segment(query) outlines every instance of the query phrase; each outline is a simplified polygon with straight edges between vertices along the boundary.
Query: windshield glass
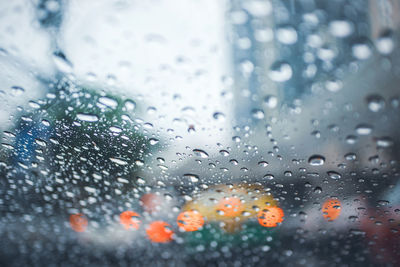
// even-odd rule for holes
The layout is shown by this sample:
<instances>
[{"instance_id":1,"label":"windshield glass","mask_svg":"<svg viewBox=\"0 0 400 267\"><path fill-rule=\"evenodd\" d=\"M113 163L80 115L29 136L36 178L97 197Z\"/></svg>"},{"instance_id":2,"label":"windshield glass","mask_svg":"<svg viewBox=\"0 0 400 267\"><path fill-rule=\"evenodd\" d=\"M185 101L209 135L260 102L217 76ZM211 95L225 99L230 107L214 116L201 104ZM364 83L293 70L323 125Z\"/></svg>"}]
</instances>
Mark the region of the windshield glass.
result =
<instances>
[{"instance_id":1,"label":"windshield glass","mask_svg":"<svg viewBox=\"0 0 400 267\"><path fill-rule=\"evenodd\" d=\"M399 40L400 2L396 0L222 0L154 0L144 1L112 0L85 1L71 0L0 1L0 139L0 264L4 266L49 265L101 266L105 265L174 266L254 266L258 265L351 266L395 266L400 264L400 185L399 181L400 109L400 59Z\"/></svg>"}]
</instances>

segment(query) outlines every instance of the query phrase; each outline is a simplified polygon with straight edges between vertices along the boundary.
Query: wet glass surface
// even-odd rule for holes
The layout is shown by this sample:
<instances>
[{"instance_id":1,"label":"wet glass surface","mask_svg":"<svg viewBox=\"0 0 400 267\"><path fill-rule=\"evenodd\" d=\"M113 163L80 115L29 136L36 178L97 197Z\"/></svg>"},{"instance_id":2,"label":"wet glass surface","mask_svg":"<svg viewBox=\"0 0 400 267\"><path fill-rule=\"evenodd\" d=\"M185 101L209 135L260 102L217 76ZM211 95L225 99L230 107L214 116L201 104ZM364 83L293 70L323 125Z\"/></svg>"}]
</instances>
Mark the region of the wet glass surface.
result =
<instances>
[{"instance_id":1,"label":"wet glass surface","mask_svg":"<svg viewBox=\"0 0 400 267\"><path fill-rule=\"evenodd\" d=\"M397 266L400 262L400 185L399 181L400 103L400 61L399 40L400 2L396 0L335 0L329 1L295 0L190 0L110 1L17 0L0 2L0 139L0 265L5 266L47 265L52 266L109 266L262 266L266 265L343 266Z\"/></svg>"}]
</instances>

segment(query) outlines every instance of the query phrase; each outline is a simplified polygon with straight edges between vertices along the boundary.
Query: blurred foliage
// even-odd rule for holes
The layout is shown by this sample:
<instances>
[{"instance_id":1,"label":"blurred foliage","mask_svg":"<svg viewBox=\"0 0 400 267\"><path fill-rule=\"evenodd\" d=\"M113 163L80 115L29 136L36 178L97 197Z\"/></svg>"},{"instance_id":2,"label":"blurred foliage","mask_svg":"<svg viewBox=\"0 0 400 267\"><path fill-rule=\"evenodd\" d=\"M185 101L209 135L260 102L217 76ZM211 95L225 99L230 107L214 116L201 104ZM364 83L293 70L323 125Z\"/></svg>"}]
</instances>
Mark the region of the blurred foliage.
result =
<instances>
[{"instance_id":1,"label":"blurred foliage","mask_svg":"<svg viewBox=\"0 0 400 267\"><path fill-rule=\"evenodd\" d=\"M135 123L133 118L135 109L126 110L126 101L134 102L119 96L110 95L100 91L76 86L68 82L59 82L54 89L47 94L45 99L29 103L31 108L20 115L14 131L15 135L14 149L1 148L3 159L8 167L3 168L4 174L13 175L17 173L20 178L33 179L36 187L36 198L38 191L42 193L43 198L49 198L49 191L60 191L57 202L62 206L67 205L60 200L72 200L75 208L82 205L81 199L87 201L92 196L90 203L98 206L110 204L110 207L125 200L131 200L139 173L139 166L134 162L139 161L144 164L147 155L150 151L149 141L139 123ZM87 114L98 117L96 121L83 121L78 119L78 114ZM105 105L104 98L114 105ZM51 186L47 191L44 186ZM153 149L158 145L152 145ZM65 195L68 190L69 196Z\"/></svg>"}]
</instances>

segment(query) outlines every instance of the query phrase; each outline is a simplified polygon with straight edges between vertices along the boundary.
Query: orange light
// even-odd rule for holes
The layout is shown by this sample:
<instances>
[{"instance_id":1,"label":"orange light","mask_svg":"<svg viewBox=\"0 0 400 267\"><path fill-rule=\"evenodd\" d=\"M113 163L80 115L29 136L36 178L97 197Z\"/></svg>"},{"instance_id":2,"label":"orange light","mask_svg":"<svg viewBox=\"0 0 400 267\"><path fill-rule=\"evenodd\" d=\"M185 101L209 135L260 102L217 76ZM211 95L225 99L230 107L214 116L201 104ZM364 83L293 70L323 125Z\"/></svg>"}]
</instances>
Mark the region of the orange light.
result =
<instances>
[{"instance_id":1,"label":"orange light","mask_svg":"<svg viewBox=\"0 0 400 267\"><path fill-rule=\"evenodd\" d=\"M228 198L224 198L219 201L217 208L218 211L222 211L223 212L223 216L229 217L233 217L238 215L243 211L244 207L241 201L238 197L230 197Z\"/></svg>"},{"instance_id":2,"label":"orange light","mask_svg":"<svg viewBox=\"0 0 400 267\"><path fill-rule=\"evenodd\" d=\"M74 214L70 215L69 219L71 228L75 231L78 232L84 232L86 229L88 225L88 221L85 215L84 215L80 213L76 213L78 214Z\"/></svg>"},{"instance_id":3,"label":"orange light","mask_svg":"<svg viewBox=\"0 0 400 267\"><path fill-rule=\"evenodd\" d=\"M276 227L279 223L283 222L284 214L283 210L281 208L277 207L268 207L263 209L258 212L258 221L261 226L268 227Z\"/></svg>"},{"instance_id":4,"label":"orange light","mask_svg":"<svg viewBox=\"0 0 400 267\"><path fill-rule=\"evenodd\" d=\"M204 225L204 221L203 217L199 212L195 211L186 211L181 213L180 213L177 218L177 222L178 226L186 231L190 232L192 231L196 231L201 227Z\"/></svg>"},{"instance_id":5,"label":"orange light","mask_svg":"<svg viewBox=\"0 0 400 267\"><path fill-rule=\"evenodd\" d=\"M124 227L126 229L139 229L140 223L139 217L140 217L138 213L131 211L125 211L120 214L120 222Z\"/></svg>"},{"instance_id":6,"label":"orange light","mask_svg":"<svg viewBox=\"0 0 400 267\"><path fill-rule=\"evenodd\" d=\"M153 242L159 243L163 243L170 242L174 233L170 228L172 227L167 223L162 221L155 221L148 226L146 230L147 235L149 239Z\"/></svg>"},{"instance_id":7,"label":"orange light","mask_svg":"<svg viewBox=\"0 0 400 267\"><path fill-rule=\"evenodd\" d=\"M323 217L329 221L332 221L338 218L341 212L341 204L339 200L335 199L329 199L325 201L322 207L323 215Z\"/></svg>"}]
</instances>

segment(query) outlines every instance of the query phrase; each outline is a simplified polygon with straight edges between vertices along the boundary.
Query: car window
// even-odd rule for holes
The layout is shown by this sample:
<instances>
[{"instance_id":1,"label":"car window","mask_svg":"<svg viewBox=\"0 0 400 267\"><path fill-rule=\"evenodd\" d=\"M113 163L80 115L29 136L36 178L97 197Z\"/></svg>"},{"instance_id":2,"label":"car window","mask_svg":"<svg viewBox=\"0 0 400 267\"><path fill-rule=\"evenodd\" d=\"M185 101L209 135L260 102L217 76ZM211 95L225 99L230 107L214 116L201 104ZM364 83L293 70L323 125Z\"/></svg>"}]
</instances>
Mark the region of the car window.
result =
<instances>
[{"instance_id":1,"label":"car window","mask_svg":"<svg viewBox=\"0 0 400 267\"><path fill-rule=\"evenodd\" d=\"M400 185L399 181L400 91L400 60L399 43L400 3L396 0L336 0L326 1L304 0L160 0L138 1L116 0L81 1L49 0L16 0L0 2L0 137L0 262L2 266L48 265L53 266L101 266L105 265L140 266L257 266L271 265L296 266L395 266L399 265Z\"/></svg>"}]
</instances>

